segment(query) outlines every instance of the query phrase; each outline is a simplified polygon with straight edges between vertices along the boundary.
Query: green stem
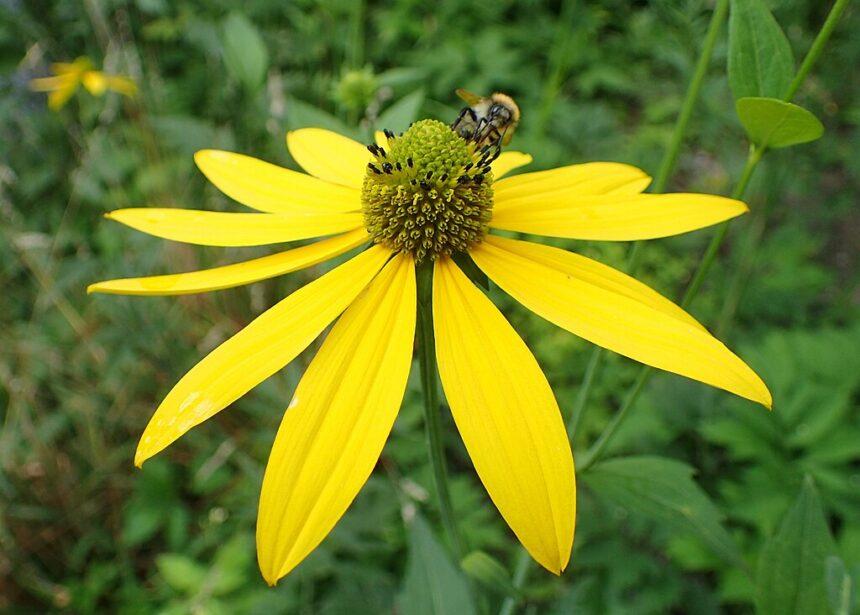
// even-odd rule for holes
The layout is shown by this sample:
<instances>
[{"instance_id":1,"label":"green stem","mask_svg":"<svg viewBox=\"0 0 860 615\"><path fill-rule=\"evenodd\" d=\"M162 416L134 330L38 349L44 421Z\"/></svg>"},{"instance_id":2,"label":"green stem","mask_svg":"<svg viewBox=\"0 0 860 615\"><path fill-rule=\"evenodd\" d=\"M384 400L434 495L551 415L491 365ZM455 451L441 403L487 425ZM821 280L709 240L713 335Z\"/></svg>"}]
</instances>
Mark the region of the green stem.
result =
<instances>
[{"instance_id":1,"label":"green stem","mask_svg":"<svg viewBox=\"0 0 860 615\"><path fill-rule=\"evenodd\" d=\"M841 15L847 7L851 0L837 0L832 8L793 80L784 95L782 100L789 101L792 99L819 57L825 45L836 26Z\"/></svg>"},{"instance_id":2,"label":"green stem","mask_svg":"<svg viewBox=\"0 0 860 615\"><path fill-rule=\"evenodd\" d=\"M582 460L578 464L578 471L583 472L600 459L608 444L628 415L654 370L648 366L642 366L621 407L592 446L583 456ZM681 307L687 308L693 300L712 265L722 243L728 232L729 222L724 222L713 236L680 303ZM745 167L732 194L732 198L739 199L743 196L754 171L765 150L751 147Z\"/></svg>"},{"instance_id":3,"label":"green stem","mask_svg":"<svg viewBox=\"0 0 860 615\"><path fill-rule=\"evenodd\" d=\"M457 562L463 558L464 546L456 524L448 482L442 438L440 405L438 397L437 372L433 327L432 304L432 263L428 261L419 266L417 275L418 291L418 315L417 320L418 350L422 388L424 392L426 434L429 454L433 470L434 482L439 502L441 519Z\"/></svg>"},{"instance_id":4,"label":"green stem","mask_svg":"<svg viewBox=\"0 0 860 615\"><path fill-rule=\"evenodd\" d=\"M670 141L670 145L661 162L653 187L654 192L659 193L663 191L676 165L681 145L697 102L718 36L728 12L729 0L719 0L712 15L705 38L701 54L698 60ZM603 350L596 346L591 352L583 382L568 424L568 435L572 436L579 424L590 394L591 389ZM641 252L642 242L635 242L630 249L626 271L633 274L636 270Z\"/></svg>"},{"instance_id":5,"label":"green stem","mask_svg":"<svg viewBox=\"0 0 860 615\"><path fill-rule=\"evenodd\" d=\"M711 59L718 36L728 12L729 0L718 0L710 21L700 56L697 62L693 76L687 89L680 113L674 127L669 147L661 162L652 190L658 193L663 191L676 165L682 143L698 99ZM595 346L592 350L587 365L582 384L567 426L568 438L572 438L581 422L604 351L601 347ZM531 564L531 559L527 552L521 548L512 582L516 588L522 587ZM641 254L642 242L635 242L630 249L626 271L631 274L636 270ZM516 604L516 599L508 597L504 602L499 615L511 615ZM548 100L554 101L554 96L544 96L544 111ZM623 419L623 415L620 411L614 422L620 423ZM636 396L628 396L629 406L633 405ZM554 70L552 74L554 78L560 74L560 70ZM553 91L548 84L546 93ZM606 443L611 438L611 434L605 438ZM622 406L622 410L625 415L627 411ZM589 451L586 455L586 459L590 458Z\"/></svg>"},{"instance_id":6,"label":"green stem","mask_svg":"<svg viewBox=\"0 0 860 615\"><path fill-rule=\"evenodd\" d=\"M580 473L599 459L607 444L627 415L630 408L635 402L653 370L644 365L622 407L592 447L585 455L579 466ZM848 4L848 0L837 0L827 18L784 97L787 102L792 98L819 57L839 18ZM690 284L687 289L680 303L681 307L687 308L695 297L716 256L723 241L727 234L729 222L724 222L718 229L712 238ZM746 191L755 169L765 153L766 149L752 146L744 168L732 194L732 198L741 199Z\"/></svg>"},{"instance_id":7,"label":"green stem","mask_svg":"<svg viewBox=\"0 0 860 615\"><path fill-rule=\"evenodd\" d=\"M727 14L730 0L719 0L712 15L705 38L701 54L699 58L691 81L688 87L683 104L674 129L669 148L663 158L653 185L653 192L659 193L663 191L675 167L682 143L700 92L711 58L716 41Z\"/></svg>"},{"instance_id":8,"label":"green stem","mask_svg":"<svg viewBox=\"0 0 860 615\"><path fill-rule=\"evenodd\" d=\"M643 366L637 376L621 407L593 445L586 451L577 467L579 474L585 471L596 461L600 458L609 442L625 419L635 402L653 370L647 366Z\"/></svg>"},{"instance_id":9,"label":"green stem","mask_svg":"<svg viewBox=\"0 0 860 615\"><path fill-rule=\"evenodd\" d=\"M687 308L698 292L702 283L709 272L721 245L727 234L730 222L722 222L712 237L690 283L687 288L680 303L682 307ZM746 190L754 170L763 156L765 149L752 146L742 173L731 196L735 199L741 199Z\"/></svg>"},{"instance_id":10,"label":"green stem","mask_svg":"<svg viewBox=\"0 0 860 615\"><path fill-rule=\"evenodd\" d=\"M526 550L521 548L512 580L513 585L518 589L524 586L529 571L531 567L532 559ZM516 598L510 596L505 599L499 612L499 615L512 615L513 611L516 606L517 602Z\"/></svg>"},{"instance_id":11,"label":"green stem","mask_svg":"<svg viewBox=\"0 0 860 615\"><path fill-rule=\"evenodd\" d=\"M576 4L575 0L566 0L561 8L555 34L555 43L552 49L548 74L545 82L537 119L533 129L536 134L543 135L546 128L550 121L557 97L560 91L564 76L571 60L577 55L571 52L571 48L579 33L576 29L573 17L575 12Z\"/></svg>"},{"instance_id":12,"label":"green stem","mask_svg":"<svg viewBox=\"0 0 860 615\"><path fill-rule=\"evenodd\" d=\"M591 387L603 355L603 349L596 345L591 351L588 363L584 374L583 381L578 393L574 406L574 408L568 421L567 428L568 439L572 441L573 437L577 430L582 418L589 396Z\"/></svg>"},{"instance_id":13,"label":"green stem","mask_svg":"<svg viewBox=\"0 0 860 615\"><path fill-rule=\"evenodd\" d=\"M360 68L363 62L365 4L365 0L353 0L352 11L350 17L349 43L348 50L347 64L350 69L356 70Z\"/></svg>"}]
</instances>

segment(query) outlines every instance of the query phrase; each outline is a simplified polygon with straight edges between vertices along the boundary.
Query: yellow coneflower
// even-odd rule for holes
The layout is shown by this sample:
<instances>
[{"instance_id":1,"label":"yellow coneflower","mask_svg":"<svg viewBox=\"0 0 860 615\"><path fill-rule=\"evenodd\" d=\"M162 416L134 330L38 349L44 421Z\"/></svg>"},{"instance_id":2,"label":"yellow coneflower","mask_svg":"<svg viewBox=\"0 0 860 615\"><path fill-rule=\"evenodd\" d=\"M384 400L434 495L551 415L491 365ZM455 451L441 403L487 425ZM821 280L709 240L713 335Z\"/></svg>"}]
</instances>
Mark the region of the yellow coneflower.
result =
<instances>
[{"instance_id":1,"label":"yellow coneflower","mask_svg":"<svg viewBox=\"0 0 860 615\"><path fill-rule=\"evenodd\" d=\"M78 89L81 84L94 96L102 96L106 91L111 90L130 97L136 93L136 85L131 79L118 75L108 75L95 69L91 60L86 57L81 57L70 63L55 63L51 65L54 76L30 80L30 88L35 91L48 92L48 104L51 109L56 110L62 108Z\"/></svg>"},{"instance_id":2,"label":"yellow coneflower","mask_svg":"<svg viewBox=\"0 0 860 615\"><path fill-rule=\"evenodd\" d=\"M258 559L264 577L271 585L288 573L322 541L348 507L374 468L400 407L412 359L416 319L416 266L433 266L432 306L437 360L443 388L457 426L479 476L501 514L532 557L556 575L567 566L573 542L576 498L573 459L557 402L535 358L503 316L451 258L466 253L492 281L532 311L572 333L638 361L716 386L769 407L772 397L759 377L690 315L654 291L621 272L566 250L491 234L494 229L573 239L627 241L669 236L715 224L748 211L741 201L701 194L642 194L651 180L638 168L616 163L589 163L502 178L507 172L532 161L526 153L506 152L497 157L461 138L443 123L424 119L399 136L390 134L368 147L319 128L288 133L287 147L308 176L239 154L208 150L196 153L197 167L226 195L261 213L227 213L153 208L114 210L109 218L160 238L212 246L249 246L328 236L317 243L242 263L197 272L102 282L89 287L91 292L151 295L185 294L237 286L301 269L366 244L371 247L280 301L209 354L179 381L156 410L139 443L134 463L138 465L281 369L338 318L301 380L283 418L264 475L257 530Z\"/></svg>"}]
</instances>

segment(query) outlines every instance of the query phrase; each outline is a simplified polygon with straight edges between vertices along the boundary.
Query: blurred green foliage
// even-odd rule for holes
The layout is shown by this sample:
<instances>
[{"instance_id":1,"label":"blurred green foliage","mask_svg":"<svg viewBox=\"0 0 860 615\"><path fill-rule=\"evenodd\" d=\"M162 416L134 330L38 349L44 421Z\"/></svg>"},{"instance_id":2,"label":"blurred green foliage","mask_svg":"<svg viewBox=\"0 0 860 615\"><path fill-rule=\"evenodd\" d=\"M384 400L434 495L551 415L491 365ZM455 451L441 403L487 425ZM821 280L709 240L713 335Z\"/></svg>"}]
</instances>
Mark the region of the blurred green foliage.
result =
<instances>
[{"instance_id":1,"label":"blurred green foliage","mask_svg":"<svg viewBox=\"0 0 860 615\"><path fill-rule=\"evenodd\" d=\"M353 2L342 0L231 3L224 0L3 0L0 4L0 478L0 610L141 613L420 613L437 582L459 611L497 609L507 591L496 564L511 573L517 545L478 483L452 422L446 426L455 505L470 551L471 587L491 586L474 605L440 538L414 369L400 417L376 471L328 540L275 589L266 588L254 564L253 533L262 469L284 407L314 349L136 472L131 463L137 438L160 399L189 367L259 312L331 265L234 290L172 298L86 297L85 284L99 279L196 269L263 253L256 249L211 250L159 241L101 220L111 208L152 205L228 210L236 207L196 172L191 155L200 148L230 149L295 168L282 141L287 129L321 125L367 141L375 128L401 130L416 117L454 118L458 105L453 89L504 90L518 99L524 116L512 147L534 154L534 169L595 159L628 162L655 173L670 136L713 6L706 0L543 2L537 0ZM577 535L571 566L561 579L533 570L522 594L531 613L697 613L777 611L767 596L786 596L778 585L810 569L816 580L790 603L840 613L856 611L860 540L860 241L860 137L859 11L848 11L796 101L822 119L826 135L815 143L768 154L747 195L753 213L739 220L693 311L762 374L775 395L774 412L681 378L661 374L653 380L610 448L611 455L639 455L640 464L608 459L580 481ZM670 189L727 193L745 158L747 146L729 87L724 30ZM539 358L565 413L573 407L590 346L532 316L494 288L493 295ZM82 56L139 82L137 100L79 94L59 113L48 112L44 95L28 91L28 79L48 74L48 63ZM647 244L638 277L672 297L688 280L710 230ZM634 363L613 354L600 373L583 423L574 438L575 453L586 449L612 416L637 369ZM796 58L806 52L830 5L813 0L769 2ZM625 260L626 245L556 242L619 267ZM824 536L805 551L810 535Z\"/></svg>"}]
</instances>

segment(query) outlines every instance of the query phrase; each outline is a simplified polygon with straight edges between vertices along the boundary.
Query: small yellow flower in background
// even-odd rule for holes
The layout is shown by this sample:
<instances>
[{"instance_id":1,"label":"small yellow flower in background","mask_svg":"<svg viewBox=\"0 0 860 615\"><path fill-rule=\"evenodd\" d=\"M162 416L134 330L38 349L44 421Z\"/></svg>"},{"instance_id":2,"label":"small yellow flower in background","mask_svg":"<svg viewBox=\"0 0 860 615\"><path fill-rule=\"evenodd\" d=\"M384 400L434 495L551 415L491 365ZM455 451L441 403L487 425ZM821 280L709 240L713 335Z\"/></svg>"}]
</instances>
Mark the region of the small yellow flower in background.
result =
<instances>
[{"instance_id":1,"label":"small yellow flower in background","mask_svg":"<svg viewBox=\"0 0 860 615\"><path fill-rule=\"evenodd\" d=\"M133 96L137 90L135 83L127 77L116 75L107 75L100 71L95 70L92 61L86 57L81 57L70 63L55 63L51 65L54 76L30 80L30 88L35 91L49 92L48 99L49 108L56 110L62 108L78 89L81 84L93 95L99 97L109 90L114 91L129 97Z\"/></svg>"},{"instance_id":2,"label":"small yellow flower in background","mask_svg":"<svg viewBox=\"0 0 860 615\"><path fill-rule=\"evenodd\" d=\"M573 457L556 400L535 358L501 313L456 265L450 254L466 252L499 287L540 316L577 335L635 360L710 384L770 407L771 397L764 383L748 366L679 307L626 274L569 251L492 234L492 229L574 239L625 241L663 237L702 228L744 214L748 208L737 200L702 194L643 194L651 179L637 168L618 163L589 163L502 178L507 173L532 161L527 154L506 151L497 157L462 139L441 121L415 122L404 135L381 137L369 148L325 129L302 129L287 134L288 150L308 176L236 153L208 150L196 153L196 165L222 193L261 213L229 213L153 208L116 210L108 218L165 239L212 246L251 246L330 236L313 244L240 263L197 272L99 282L89 292L149 295L185 294L238 286L311 266L360 246L370 247L277 303L199 362L168 394L145 429L134 460L138 466L289 363L332 322L338 320L302 378L282 420L264 475L257 528L258 559L263 576L272 585L298 565L330 532L372 472L401 405L412 358L416 319L416 264L433 261L433 317L439 373L453 417L480 478L497 508L528 552L547 569L559 575L569 562L574 533L576 501Z\"/></svg>"}]
</instances>

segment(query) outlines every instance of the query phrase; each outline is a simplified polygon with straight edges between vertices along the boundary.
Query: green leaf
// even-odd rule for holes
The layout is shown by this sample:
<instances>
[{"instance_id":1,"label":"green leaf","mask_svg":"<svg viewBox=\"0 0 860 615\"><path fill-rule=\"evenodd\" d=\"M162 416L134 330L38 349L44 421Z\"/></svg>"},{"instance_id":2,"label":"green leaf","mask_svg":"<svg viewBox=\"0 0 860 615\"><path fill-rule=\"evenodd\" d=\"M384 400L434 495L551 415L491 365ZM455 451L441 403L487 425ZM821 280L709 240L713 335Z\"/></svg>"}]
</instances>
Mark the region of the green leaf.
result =
<instances>
[{"instance_id":1,"label":"green leaf","mask_svg":"<svg viewBox=\"0 0 860 615\"><path fill-rule=\"evenodd\" d=\"M399 598L399 613L406 615L447 615L453 613L460 615L474 615L476 611L471 599L465 578L451 561L446 553L436 540L427 523L417 514L409 526L409 554L403 588Z\"/></svg>"},{"instance_id":2,"label":"green leaf","mask_svg":"<svg viewBox=\"0 0 860 615\"><path fill-rule=\"evenodd\" d=\"M756 97L745 97L736 101L736 109L741 122L751 141L757 146L775 149L787 147L816 140L822 136L824 129L822 123L809 111L797 105L772 98Z\"/></svg>"},{"instance_id":3,"label":"green leaf","mask_svg":"<svg viewBox=\"0 0 860 615\"><path fill-rule=\"evenodd\" d=\"M180 554L162 554L156 558L156 566L164 580L174 589L189 595L197 593L207 576L207 570L192 559Z\"/></svg>"},{"instance_id":4,"label":"green leaf","mask_svg":"<svg viewBox=\"0 0 860 615\"><path fill-rule=\"evenodd\" d=\"M824 614L829 612L826 578L828 556L835 552L835 547L825 519L819 497L811 479L807 477L797 500L782 521L776 534L770 538L761 551L758 567L756 604L758 613L765 615L805 615Z\"/></svg>"},{"instance_id":5,"label":"green leaf","mask_svg":"<svg viewBox=\"0 0 860 615\"><path fill-rule=\"evenodd\" d=\"M827 572L827 587L829 604L832 612L836 615L848 615L852 613L855 600L855 591L852 578L843 560L837 556L833 555L827 558L826 566Z\"/></svg>"},{"instance_id":6,"label":"green leaf","mask_svg":"<svg viewBox=\"0 0 860 615\"><path fill-rule=\"evenodd\" d=\"M790 85L794 74L794 60L789 42L779 25L762 0L732 0L729 27L728 77L735 99L752 96L764 96L778 98L784 96Z\"/></svg>"},{"instance_id":7,"label":"green leaf","mask_svg":"<svg viewBox=\"0 0 860 615\"><path fill-rule=\"evenodd\" d=\"M350 128L336 117L324 111L298 99L288 98L286 116L287 124L290 130L311 127L328 129L351 138L362 139L356 130Z\"/></svg>"},{"instance_id":8,"label":"green leaf","mask_svg":"<svg viewBox=\"0 0 860 615\"><path fill-rule=\"evenodd\" d=\"M378 117L376 124L379 129L388 129L396 133L398 133L406 130L410 123L416 120L421 107L424 101L425 95L423 90L419 89L405 96L391 105L383 112Z\"/></svg>"},{"instance_id":9,"label":"green leaf","mask_svg":"<svg viewBox=\"0 0 860 615\"><path fill-rule=\"evenodd\" d=\"M378 85L381 87L395 87L407 84L419 82L426 79L426 70L419 68L413 68L399 67L387 70L377 75Z\"/></svg>"},{"instance_id":10,"label":"green leaf","mask_svg":"<svg viewBox=\"0 0 860 615\"><path fill-rule=\"evenodd\" d=\"M743 564L735 542L720 523L721 515L707 495L692 479L694 471L690 466L674 460L653 456L632 456L608 460L595 465L583 475L583 480L598 494L626 508L632 513L638 513L677 528L695 533L716 555L735 565Z\"/></svg>"},{"instance_id":11,"label":"green leaf","mask_svg":"<svg viewBox=\"0 0 860 615\"><path fill-rule=\"evenodd\" d=\"M507 597L519 597L521 593L513 584L509 573L498 561L483 551L473 551L463 558L461 566L468 576L474 579L489 590Z\"/></svg>"},{"instance_id":12,"label":"green leaf","mask_svg":"<svg viewBox=\"0 0 860 615\"><path fill-rule=\"evenodd\" d=\"M218 595L227 594L241 587L247 582L246 572L252 563L253 539L249 535L238 533L218 549L213 562L213 569L210 573L210 583L212 587L213 594Z\"/></svg>"},{"instance_id":13,"label":"green leaf","mask_svg":"<svg viewBox=\"0 0 860 615\"><path fill-rule=\"evenodd\" d=\"M262 85L268 66L268 54L261 35L254 25L241 13L233 12L225 19L223 41L224 62L230 75L242 83L248 91L254 92Z\"/></svg>"}]
</instances>

